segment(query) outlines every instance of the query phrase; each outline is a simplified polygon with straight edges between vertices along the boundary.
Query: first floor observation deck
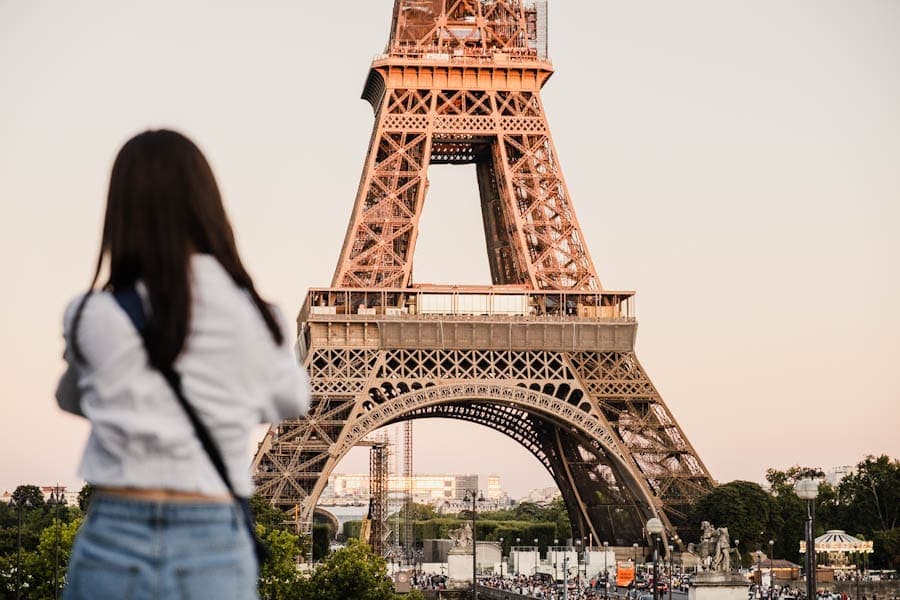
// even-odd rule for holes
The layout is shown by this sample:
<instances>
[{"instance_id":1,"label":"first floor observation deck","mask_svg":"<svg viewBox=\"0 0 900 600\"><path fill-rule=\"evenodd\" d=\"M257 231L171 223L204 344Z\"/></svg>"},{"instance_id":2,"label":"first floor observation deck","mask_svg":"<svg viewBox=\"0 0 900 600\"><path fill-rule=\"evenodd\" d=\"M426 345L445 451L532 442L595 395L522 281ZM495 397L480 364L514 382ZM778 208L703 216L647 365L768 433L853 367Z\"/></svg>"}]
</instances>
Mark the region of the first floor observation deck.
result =
<instances>
[{"instance_id":1,"label":"first floor observation deck","mask_svg":"<svg viewBox=\"0 0 900 600\"><path fill-rule=\"evenodd\" d=\"M314 347L456 349L486 349L632 352L636 330L634 311L634 291L537 291L515 286L476 287L421 285L404 289L315 288L310 290L298 317L298 330L301 347L305 351Z\"/></svg>"}]
</instances>

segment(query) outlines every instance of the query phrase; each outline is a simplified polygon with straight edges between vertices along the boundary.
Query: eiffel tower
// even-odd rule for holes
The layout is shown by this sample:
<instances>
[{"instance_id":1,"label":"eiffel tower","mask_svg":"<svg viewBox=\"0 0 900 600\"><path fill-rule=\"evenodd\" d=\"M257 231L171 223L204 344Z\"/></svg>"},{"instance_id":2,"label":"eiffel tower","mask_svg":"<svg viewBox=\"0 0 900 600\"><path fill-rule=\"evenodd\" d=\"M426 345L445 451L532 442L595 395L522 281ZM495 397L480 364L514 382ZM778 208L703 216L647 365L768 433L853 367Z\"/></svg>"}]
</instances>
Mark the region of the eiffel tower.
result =
<instances>
[{"instance_id":1,"label":"eiffel tower","mask_svg":"<svg viewBox=\"0 0 900 600\"><path fill-rule=\"evenodd\" d=\"M300 531L309 533L317 501L341 459L375 429L412 419L451 418L486 426L517 441L540 461L560 488L576 537L622 546L647 541L644 523L654 515L663 521L668 539L676 541L691 503L715 483L635 355L634 293L604 290L590 256L565 183L539 92L554 71L547 57L547 3L516 0L395 0L390 39L385 53L374 60L362 94L375 111L375 126L350 222L331 288L311 289L298 317L300 343L315 399L308 417L274 425L260 444L253 464L258 493L293 516ZM492 287L417 285L413 283L413 258L431 164L476 165Z\"/></svg>"}]
</instances>

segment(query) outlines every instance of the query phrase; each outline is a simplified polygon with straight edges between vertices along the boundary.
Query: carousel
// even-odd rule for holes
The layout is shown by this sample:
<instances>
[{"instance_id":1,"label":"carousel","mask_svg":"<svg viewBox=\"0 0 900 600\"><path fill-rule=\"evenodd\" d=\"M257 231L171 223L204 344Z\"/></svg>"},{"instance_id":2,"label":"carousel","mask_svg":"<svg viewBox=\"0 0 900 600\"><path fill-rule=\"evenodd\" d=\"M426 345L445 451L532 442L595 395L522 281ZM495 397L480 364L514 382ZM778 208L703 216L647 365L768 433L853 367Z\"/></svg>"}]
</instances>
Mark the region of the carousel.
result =
<instances>
[{"instance_id":1,"label":"carousel","mask_svg":"<svg viewBox=\"0 0 900 600\"><path fill-rule=\"evenodd\" d=\"M835 575L839 576L861 570L860 560L867 562L869 554L873 553L873 542L861 540L848 534L841 530L830 530L816 538L814 546L816 557L817 567L819 562L818 558L824 555L824 565L830 568ZM806 541L800 541L800 553L806 553Z\"/></svg>"}]
</instances>

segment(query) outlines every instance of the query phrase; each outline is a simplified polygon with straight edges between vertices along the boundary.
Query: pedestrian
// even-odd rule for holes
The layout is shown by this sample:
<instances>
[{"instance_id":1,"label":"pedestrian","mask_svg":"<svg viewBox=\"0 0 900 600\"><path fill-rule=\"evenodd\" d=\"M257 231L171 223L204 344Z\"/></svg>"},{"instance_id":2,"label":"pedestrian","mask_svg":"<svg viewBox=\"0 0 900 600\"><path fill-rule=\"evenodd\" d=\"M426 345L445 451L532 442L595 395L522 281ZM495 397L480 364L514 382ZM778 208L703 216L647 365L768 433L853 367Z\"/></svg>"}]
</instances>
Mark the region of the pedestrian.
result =
<instances>
[{"instance_id":1,"label":"pedestrian","mask_svg":"<svg viewBox=\"0 0 900 600\"><path fill-rule=\"evenodd\" d=\"M308 378L296 358L287 319L261 298L240 259L212 170L196 145L181 134L163 130L140 133L123 146L112 168L101 246L90 291L71 301L64 317L67 368L56 393L61 408L88 419L92 428L78 473L96 490L71 554L65 599L182 598L255 599L258 566L245 499L252 493L247 451L254 426L306 414L310 399ZM109 279L95 291L101 272Z\"/></svg>"}]
</instances>

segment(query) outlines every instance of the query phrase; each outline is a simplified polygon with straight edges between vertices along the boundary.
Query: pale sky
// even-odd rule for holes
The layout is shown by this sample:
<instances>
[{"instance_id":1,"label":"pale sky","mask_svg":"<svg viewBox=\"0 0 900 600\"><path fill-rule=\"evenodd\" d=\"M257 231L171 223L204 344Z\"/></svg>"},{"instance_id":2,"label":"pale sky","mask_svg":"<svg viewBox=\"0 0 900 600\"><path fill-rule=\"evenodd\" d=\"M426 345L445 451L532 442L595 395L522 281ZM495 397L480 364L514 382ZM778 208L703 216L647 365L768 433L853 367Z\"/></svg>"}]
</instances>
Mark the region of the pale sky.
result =
<instances>
[{"instance_id":1,"label":"pale sky","mask_svg":"<svg viewBox=\"0 0 900 600\"><path fill-rule=\"evenodd\" d=\"M900 31L900 3L895 0L650 0L639 2L556 0L551 3L551 55L557 70L543 97L572 197L605 288L638 290L638 356L716 480L762 479L766 467L851 465L870 452L900 456ZM393 0L294 1L94 0L87 2L0 0L0 274L4 283L0 328L4 410L0 428L0 492L21 483L77 485L76 467L87 433L87 423L59 412L51 395L62 368L61 318L64 305L88 284L97 249L109 170L117 150L131 135L149 127L177 127L201 145L216 171L246 261L263 293L292 313L299 309L308 287L329 285L347 225L373 122L372 110L359 97L371 58L385 45ZM434 167L416 258L416 280L440 283L490 283L473 169ZM550 483L536 461L511 441L466 423L417 422L416 471L498 473L514 496ZM365 454L357 452L338 470L365 471Z\"/></svg>"}]
</instances>

